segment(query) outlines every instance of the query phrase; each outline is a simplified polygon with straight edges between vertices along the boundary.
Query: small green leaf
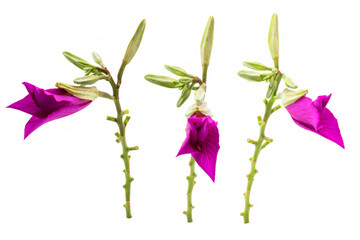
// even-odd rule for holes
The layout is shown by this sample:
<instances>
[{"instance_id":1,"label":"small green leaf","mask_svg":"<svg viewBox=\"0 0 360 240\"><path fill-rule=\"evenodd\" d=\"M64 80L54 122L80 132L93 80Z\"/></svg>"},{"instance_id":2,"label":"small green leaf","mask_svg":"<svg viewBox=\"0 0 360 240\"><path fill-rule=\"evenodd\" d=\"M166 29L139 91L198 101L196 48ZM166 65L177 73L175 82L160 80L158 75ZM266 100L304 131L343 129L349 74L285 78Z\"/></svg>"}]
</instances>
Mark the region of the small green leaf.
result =
<instances>
[{"instance_id":1,"label":"small green leaf","mask_svg":"<svg viewBox=\"0 0 360 240\"><path fill-rule=\"evenodd\" d=\"M100 80L102 80L108 78L108 76L106 75L90 75L88 76L80 77L73 80L75 82L73 83L84 85L91 85L95 83Z\"/></svg>"},{"instance_id":2,"label":"small green leaf","mask_svg":"<svg viewBox=\"0 0 360 240\"><path fill-rule=\"evenodd\" d=\"M145 76L145 79L150 82L157 85L164 87L171 88L177 88L179 82L175 79L166 76L162 76L149 74Z\"/></svg>"},{"instance_id":3,"label":"small green leaf","mask_svg":"<svg viewBox=\"0 0 360 240\"><path fill-rule=\"evenodd\" d=\"M182 105L189 97L190 96L193 85L193 84L189 85L185 85L182 91L179 99L177 103L177 107L183 106Z\"/></svg>"},{"instance_id":4,"label":"small green leaf","mask_svg":"<svg viewBox=\"0 0 360 240\"><path fill-rule=\"evenodd\" d=\"M260 73L254 72L252 71L248 71L242 70L238 72L238 75L243 78L250 81L260 82L265 81L261 78Z\"/></svg>"},{"instance_id":5,"label":"small green leaf","mask_svg":"<svg viewBox=\"0 0 360 240\"><path fill-rule=\"evenodd\" d=\"M136 53L139 47L142 40L143 35L146 25L146 21L144 18L139 25L128 46L124 57L123 60L123 64L126 65L130 62Z\"/></svg>"},{"instance_id":6,"label":"small green leaf","mask_svg":"<svg viewBox=\"0 0 360 240\"><path fill-rule=\"evenodd\" d=\"M272 58L274 62L275 68L278 68L279 52L279 45L278 26L278 18L277 14L273 14L272 19L270 25L268 38L268 42L269 48Z\"/></svg>"},{"instance_id":7,"label":"small green leaf","mask_svg":"<svg viewBox=\"0 0 360 240\"><path fill-rule=\"evenodd\" d=\"M68 52L64 51L63 54L68 61L69 61L79 68L85 71L88 71L96 67L92 65L85 60Z\"/></svg>"},{"instance_id":8,"label":"small green leaf","mask_svg":"<svg viewBox=\"0 0 360 240\"><path fill-rule=\"evenodd\" d=\"M211 53L213 41L214 25L214 18L212 15L209 19L204 32L202 39L200 49L201 47L201 61L203 68L207 68L208 67Z\"/></svg>"},{"instance_id":9,"label":"small green leaf","mask_svg":"<svg viewBox=\"0 0 360 240\"><path fill-rule=\"evenodd\" d=\"M193 78L194 76L188 73L183 69L175 66L165 65L164 64L165 69L166 69L172 73L179 76L184 77L186 77Z\"/></svg>"},{"instance_id":10,"label":"small green leaf","mask_svg":"<svg viewBox=\"0 0 360 240\"><path fill-rule=\"evenodd\" d=\"M283 73L283 78L286 86L290 88L295 89L298 87L293 81L292 79L288 77L284 74Z\"/></svg>"},{"instance_id":11,"label":"small green leaf","mask_svg":"<svg viewBox=\"0 0 360 240\"><path fill-rule=\"evenodd\" d=\"M244 61L243 64L245 66L251 69L259 71L270 71L273 69L269 67L268 67L261 63L255 62L248 62Z\"/></svg>"}]
</instances>

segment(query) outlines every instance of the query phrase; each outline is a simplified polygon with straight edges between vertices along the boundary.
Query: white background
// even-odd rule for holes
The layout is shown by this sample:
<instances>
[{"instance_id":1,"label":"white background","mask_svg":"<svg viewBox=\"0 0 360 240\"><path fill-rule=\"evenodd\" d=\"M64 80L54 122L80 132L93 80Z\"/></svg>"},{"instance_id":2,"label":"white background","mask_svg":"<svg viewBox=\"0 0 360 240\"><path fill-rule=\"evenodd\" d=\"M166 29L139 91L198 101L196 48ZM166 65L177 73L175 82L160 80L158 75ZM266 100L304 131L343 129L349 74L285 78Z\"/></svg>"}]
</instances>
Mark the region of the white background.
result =
<instances>
[{"instance_id":1,"label":"white background","mask_svg":"<svg viewBox=\"0 0 360 240\"><path fill-rule=\"evenodd\" d=\"M0 123L0 239L268 239L359 239L360 207L359 107L358 103L360 55L359 10L354 1L108 1L74 1L7 1L1 3L0 24L1 28L0 61L1 70ZM45 124L23 141L23 129L30 115L4 107L24 97L27 92L21 83L27 81L42 88L52 88L57 81L69 83L83 73L62 57L62 51L69 51L91 61L91 52L95 50L101 55L105 63L115 76L127 45L139 23L144 17L148 22L140 49L126 70L121 88L121 105L130 111L131 119L127 129L128 145L140 145L140 150L132 154L131 171L135 180L132 185L132 219L125 219L122 163L119 157L121 146L115 142L116 125L105 120L106 115L115 115L113 103L105 99L99 99L77 114ZM294 124L286 110L281 109L269 119L267 135L275 140L261 153L258 164L259 172L252 188L250 224L244 225L240 214L244 206L243 194L253 149L246 141L248 137L257 138L259 129L256 116L264 113L263 99L267 88L266 84L247 82L237 76L242 61L258 61L269 65L273 64L266 43L271 15L278 12L280 39L280 69L296 81L301 88L310 90L308 96L314 99L319 95L333 93L328 107L338 119L345 144L345 150L331 142ZM215 17L215 34L208 76L207 101L219 126L221 148L219 152L215 185L197 166L198 179L193 191L194 223L188 224L185 216L188 167L189 156L174 158L185 136L186 119L184 114L188 106L194 102L192 97L179 109L175 108L180 91L156 86L144 81L144 74L171 75L161 66L168 64L182 67L192 74L201 75L200 52L199 45L209 15ZM111 91L106 83L96 85L102 90Z\"/></svg>"}]
</instances>

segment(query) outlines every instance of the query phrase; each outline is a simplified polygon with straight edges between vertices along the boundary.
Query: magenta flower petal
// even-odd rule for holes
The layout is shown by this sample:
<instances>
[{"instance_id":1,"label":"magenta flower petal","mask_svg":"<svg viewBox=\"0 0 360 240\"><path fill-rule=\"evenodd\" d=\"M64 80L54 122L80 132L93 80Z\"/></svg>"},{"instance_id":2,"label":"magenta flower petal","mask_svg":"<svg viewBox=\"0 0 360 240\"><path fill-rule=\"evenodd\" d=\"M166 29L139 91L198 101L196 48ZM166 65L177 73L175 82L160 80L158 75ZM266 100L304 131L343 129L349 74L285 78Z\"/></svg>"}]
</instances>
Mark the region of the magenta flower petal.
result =
<instances>
[{"instance_id":1,"label":"magenta flower petal","mask_svg":"<svg viewBox=\"0 0 360 240\"><path fill-rule=\"evenodd\" d=\"M313 102L310 98L304 97L300 98L295 102L285 107L289 113L296 124L303 128L316 133L334 142L345 149L343 140L340 131L337 120L334 116L326 106L331 96L331 94L327 96L320 96Z\"/></svg>"},{"instance_id":2,"label":"magenta flower petal","mask_svg":"<svg viewBox=\"0 0 360 240\"><path fill-rule=\"evenodd\" d=\"M213 181L215 181L215 175L217 156L220 147L219 144L219 134L217 124L210 116L198 115L198 118L195 112L188 120L186 131L186 138L179 151L177 156L185 154L191 154L200 167L204 170Z\"/></svg>"},{"instance_id":3,"label":"magenta flower petal","mask_svg":"<svg viewBox=\"0 0 360 240\"><path fill-rule=\"evenodd\" d=\"M72 95L61 89L49 89L45 90L37 87L31 84L24 82L24 84L29 94L24 98L8 106L9 108L13 108L24 112L34 116L28 121L25 127L24 139L35 130L42 125L50 121L64 117L72 114L79 111L89 105L93 101L89 100L81 99Z\"/></svg>"}]
</instances>

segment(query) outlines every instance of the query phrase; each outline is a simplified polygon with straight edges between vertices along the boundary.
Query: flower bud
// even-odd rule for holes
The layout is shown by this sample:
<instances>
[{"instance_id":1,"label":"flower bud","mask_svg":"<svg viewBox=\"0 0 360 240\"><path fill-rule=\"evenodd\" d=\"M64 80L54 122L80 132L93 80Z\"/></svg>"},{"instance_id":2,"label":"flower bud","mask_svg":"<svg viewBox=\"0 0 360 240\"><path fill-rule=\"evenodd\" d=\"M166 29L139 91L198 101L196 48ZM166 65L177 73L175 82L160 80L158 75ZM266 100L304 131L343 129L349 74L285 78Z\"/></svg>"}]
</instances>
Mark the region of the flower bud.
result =
<instances>
[{"instance_id":1,"label":"flower bud","mask_svg":"<svg viewBox=\"0 0 360 240\"><path fill-rule=\"evenodd\" d=\"M95 87L84 87L74 86L63 83L57 82L56 85L57 88L66 90L67 92L76 97L83 99L94 100L99 96L99 92L97 88Z\"/></svg>"},{"instance_id":2,"label":"flower bud","mask_svg":"<svg viewBox=\"0 0 360 240\"><path fill-rule=\"evenodd\" d=\"M212 15L209 19L204 32L202 39L200 49L201 47L201 61L203 68L207 68L208 67L211 53L213 41L214 25L214 18Z\"/></svg>"},{"instance_id":3,"label":"flower bud","mask_svg":"<svg viewBox=\"0 0 360 240\"><path fill-rule=\"evenodd\" d=\"M87 75L89 76L85 76L74 79L74 83L82 85L91 85L95 83L100 80L102 80L108 78L108 76L106 75Z\"/></svg>"},{"instance_id":4,"label":"flower bud","mask_svg":"<svg viewBox=\"0 0 360 240\"><path fill-rule=\"evenodd\" d=\"M179 99L178 98L177 107L183 106L182 105L189 97L190 96L193 85L185 85L183 89Z\"/></svg>"},{"instance_id":5,"label":"flower bud","mask_svg":"<svg viewBox=\"0 0 360 240\"><path fill-rule=\"evenodd\" d=\"M293 91L286 88L287 89L284 89L282 93L279 94L279 96L282 100L282 103L285 107L295 102L300 98L305 96L308 92L308 90L305 90Z\"/></svg>"},{"instance_id":6,"label":"flower bud","mask_svg":"<svg viewBox=\"0 0 360 240\"><path fill-rule=\"evenodd\" d=\"M274 62L275 68L278 68L279 50L279 45L278 26L278 18L277 14L273 14L270 25L268 38L268 42L269 48L272 58Z\"/></svg>"},{"instance_id":7,"label":"flower bud","mask_svg":"<svg viewBox=\"0 0 360 240\"><path fill-rule=\"evenodd\" d=\"M171 88L175 88L177 87L179 82L175 79L166 76L162 76L149 74L145 76L145 79L150 82L157 85L164 87Z\"/></svg>"},{"instance_id":8,"label":"flower bud","mask_svg":"<svg viewBox=\"0 0 360 240\"><path fill-rule=\"evenodd\" d=\"M179 82L185 84L189 83L193 81L193 78L183 77L185 78L179 78Z\"/></svg>"},{"instance_id":9,"label":"flower bud","mask_svg":"<svg viewBox=\"0 0 360 240\"><path fill-rule=\"evenodd\" d=\"M197 102L201 102L205 99L206 89L206 85L204 82L204 85L203 83L195 93L194 95L196 103Z\"/></svg>"},{"instance_id":10,"label":"flower bud","mask_svg":"<svg viewBox=\"0 0 360 240\"><path fill-rule=\"evenodd\" d=\"M139 47L142 40L142 39L146 24L146 20L144 18L139 25L128 46L124 57L123 60L123 64L126 65L130 62L136 53Z\"/></svg>"},{"instance_id":11,"label":"flower bud","mask_svg":"<svg viewBox=\"0 0 360 240\"><path fill-rule=\"evenodd\" d=\"M98 53L94 52L92 54L94 61L98 64L103 68L105 68L105 66L102 61L102 59Z\"/></svg>"},{"instance_id":12,"label":"flower bud","mask_svg":"<svg viewBox=\"0 0 360 240\"><path fill-rule=\"evenodd\" d=\"M68 52L64 51L63 54L68 61L69 61L79 68L83 70L88 71L90 69L96 68L96 67L92 65L85 60Z\"/></svg>"},{"instance_id":13,"label":"flower bud","mask_svg":"<svg viewBox=\"0 0 360 240\"><path fill-rule=\"evenodd\" d=\"M166 69L172 73L179 76L184 77L186 77L193 78L194 76L188 73L183 69L175 66L165 65L164 64L165 69Z\"/></svg>"},{"instance_id":14,"label":"flower bud","mask_svg":"<svg viewBox=\"0 0 360 240\"><path fill-rule=\"evenodd\" d=\"M239 76L247 80L251 81L260 82L265 80L261 78L260 73L254 72L255 71L250 71L240 70L238 73Z\"/></svg>"},{"instance_id":15,"label":"flower bud","mask_svg":"<svg viewBox=\"0 0 360 240\"><path fill-rule=\"evenodd\" d=\"M283 78L286 86L290 88L295 89L298 87L292 80L293 79L291 79L284 74L283 73Z\"/></svg>"},{"instance_id":16,"label":"flower bud","mask_svg":"<svg viewBox=\"0 0 360 240\"><path fill-rule=\"evenodd\" d=\"M270 71L273 69L269 67L266 67L264 64L256 62L247 62L245 61L244 60L243 65L251 69L259 71Z\"/></svg>"}]
</instances>

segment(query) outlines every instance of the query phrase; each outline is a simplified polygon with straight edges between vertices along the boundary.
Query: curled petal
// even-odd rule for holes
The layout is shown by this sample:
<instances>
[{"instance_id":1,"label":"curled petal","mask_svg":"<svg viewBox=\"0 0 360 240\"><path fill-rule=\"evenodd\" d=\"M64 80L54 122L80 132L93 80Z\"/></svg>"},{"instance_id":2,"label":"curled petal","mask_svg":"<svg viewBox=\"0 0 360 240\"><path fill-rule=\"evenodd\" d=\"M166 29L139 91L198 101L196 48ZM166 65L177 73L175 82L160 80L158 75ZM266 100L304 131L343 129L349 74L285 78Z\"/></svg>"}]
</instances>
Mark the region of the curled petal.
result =
<instances>
[{"instance_id":1,"label":"curled petal","mask_svg":"<svg viewBox=\"0 0 360 240\"><path fill-rule=\"evenodd\" d=\"M314 101L307 97L303 97L291 104L286 107L294 122L301 127L310 131L314 132L335 143L344 148L344 143L340 131L337 120L331 112L326 106L328 104L331 94L327 96L320 96Z\"/></svg>"},{"instance_id":2,"label":"curled petal","mask_svg":"<svg viewBox=\"0 0 360 240\"><path fill-rule=\"evenodd\" d=\"M187 129L187 135L185 140L181 147L179 152L177 156L184 154L191 154L200 167L204 170L213 181L215 181L215 175L217 156L220 147L219 144L219 134L217 124L210 116L206 116L202 114L198 114L194 113L188 120Z\"/></svg>"}]
</instances>

